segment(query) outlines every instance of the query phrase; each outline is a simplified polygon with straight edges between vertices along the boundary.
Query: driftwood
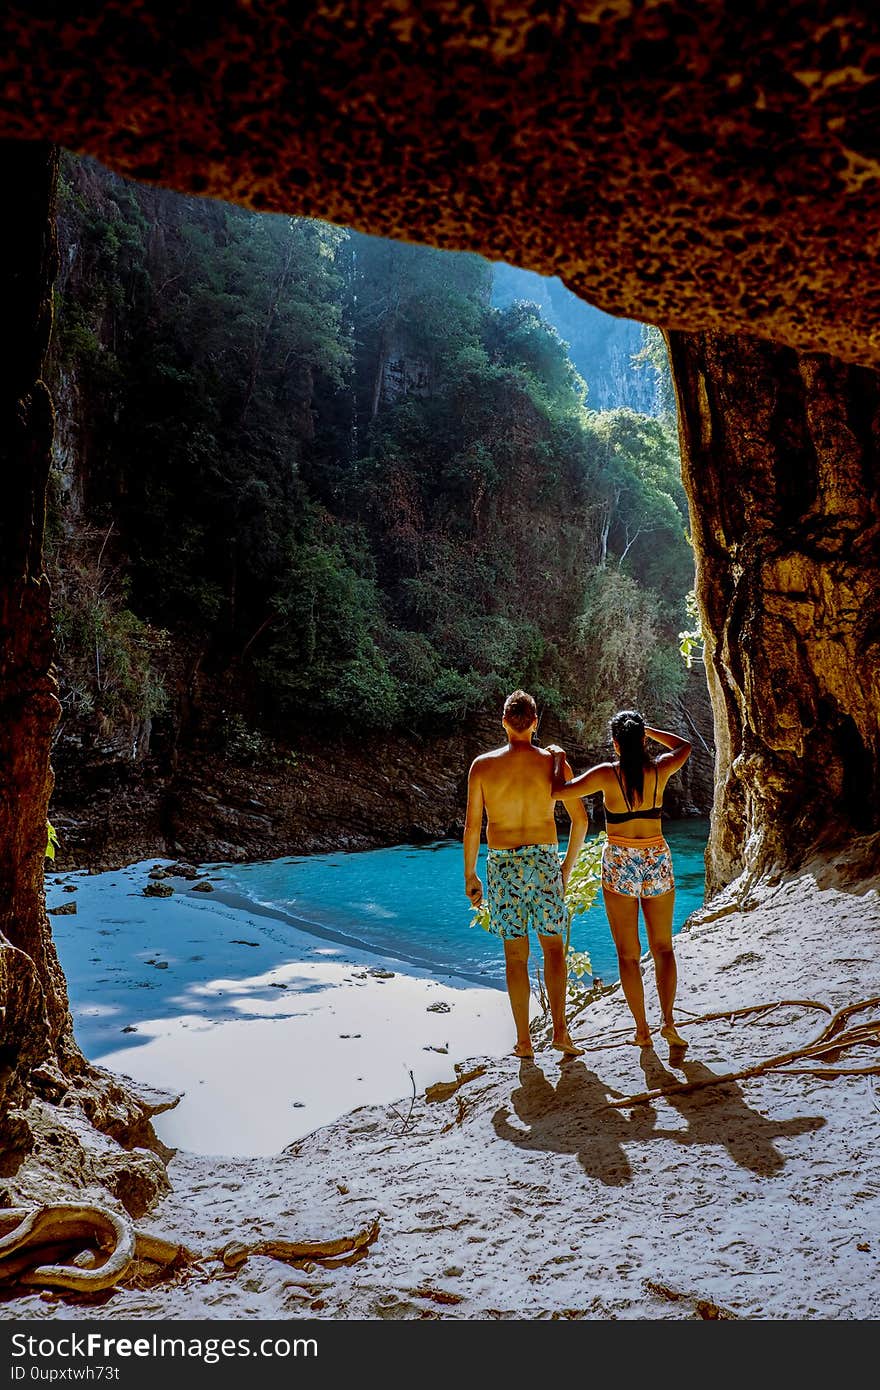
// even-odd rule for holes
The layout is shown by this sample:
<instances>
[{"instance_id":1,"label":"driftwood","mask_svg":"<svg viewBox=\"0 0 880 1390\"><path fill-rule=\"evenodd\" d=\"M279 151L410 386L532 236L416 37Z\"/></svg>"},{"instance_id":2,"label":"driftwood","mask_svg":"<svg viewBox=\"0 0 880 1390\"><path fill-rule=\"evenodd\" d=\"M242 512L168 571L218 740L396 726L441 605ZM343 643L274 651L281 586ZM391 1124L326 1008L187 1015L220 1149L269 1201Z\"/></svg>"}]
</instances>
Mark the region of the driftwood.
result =
<instances>
[{"instance_id":1,"label":"driftwood","mask_svg":"<svg viewBox=\"0 0 880 1390\"><path fill-rule=\"evenodd\" d=\"M461 1087L485 1074L487 1070L487 1066L480 1066L468 1071L459 1071L454 1081L436 1083L427 1087L425 1094L426 1102L442 1102L454 1095Z\"/></svg>"},{"instance_id":2,"label":"driftwood","mask_svg":"<svg viewBox=\"0 0 880 1390\"><path fill-rule=\"evenodd\" d=\"M263 1240L250 1245L238 1241L230 1242L216 1253L227 1269L237 1269L250 1255L264 1255L292 1265L315 1264L330 1268L354 1262L363 1256L379 1235L379 1220L375 1218L353 1235L318 1240L306 1239L296 1241L279 1239Z\"/></svg>"},{"instance_id":3,"label":"driftwood","mask_svg":"<svg viewBox=\"0 0 880 1390\"><path fill-rule=\"evenodd\" d=\"M613 1100L607 1103L610 1108L624 1108L647 1103L664 1096L687 1094L706 1088L754 1078L769 1073L797 1075L808 1074L830 1078L849 1075L880 1075L880 1065L856 1068L822 1069L811 1068L800 1069L789 1066L794 1062L824 1059L833 1062L843 1053L859 1047L880 1047L880 1019L848 1029L846 1025L854 1014L880 1006L880 995L848 1005L837 1011L816 1038L810 1043L735 1071L661 1087ZM781 1004L764 1005L765 1011ZM791 1005L798 1001L783 1001ZM694 1018L693 1023L705 1020Z\"/></svg>"},{"instance_id":4,"label":"driftwood","mask_svg":"<svg viewBox=\"0 0 880 1390\"><path fill-rule=\"evenodd\" d=\"M44 1287L79 1294L93 1294L140 1277L144 1267L169 1272L200 1264L199 1258L183 1245L135 1229L127 1218L99 1205L57 1204L33 1208L9 1208L0 1210L0 1286ZM328 1269L363 1258L380 1231L377 1217L352 1235L316 1239L286 1240L263 1240L251 1245L231 1241L216 1255L227 1269L237 1269L251 1254L264 1255L301 1267L317 1264Z\"/></svg>"}]
</instances>

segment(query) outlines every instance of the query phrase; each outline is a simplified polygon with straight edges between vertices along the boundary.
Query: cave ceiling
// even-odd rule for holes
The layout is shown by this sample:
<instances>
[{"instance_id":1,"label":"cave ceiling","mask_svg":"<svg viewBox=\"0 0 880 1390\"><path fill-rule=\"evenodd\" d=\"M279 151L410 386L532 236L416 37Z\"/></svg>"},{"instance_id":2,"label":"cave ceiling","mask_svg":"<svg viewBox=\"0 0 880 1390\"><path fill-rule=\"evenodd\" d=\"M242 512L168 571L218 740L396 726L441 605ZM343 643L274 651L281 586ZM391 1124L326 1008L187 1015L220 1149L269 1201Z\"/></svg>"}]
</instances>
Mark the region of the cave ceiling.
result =
<instances>
[{"instance_id":1,"label":"cave ceiling","mask_svg":"<svg viewBox=\"0 0 880 1390\"><path fill-rule=\"evenodd\" d=\"M455 4L434 0L349 4L179 3L172 13L153 5L110 1L59 15L55 6L5 6L0 24L0 136L54 141L136 178L259 208L321 217L374 233L471 250L560 277L600 309L673 328L744 332L866 364L880 363L877 260L880 218L880 8L876 4L786 3L734 7L700 0Z\"/></svg>"}]
</instances>

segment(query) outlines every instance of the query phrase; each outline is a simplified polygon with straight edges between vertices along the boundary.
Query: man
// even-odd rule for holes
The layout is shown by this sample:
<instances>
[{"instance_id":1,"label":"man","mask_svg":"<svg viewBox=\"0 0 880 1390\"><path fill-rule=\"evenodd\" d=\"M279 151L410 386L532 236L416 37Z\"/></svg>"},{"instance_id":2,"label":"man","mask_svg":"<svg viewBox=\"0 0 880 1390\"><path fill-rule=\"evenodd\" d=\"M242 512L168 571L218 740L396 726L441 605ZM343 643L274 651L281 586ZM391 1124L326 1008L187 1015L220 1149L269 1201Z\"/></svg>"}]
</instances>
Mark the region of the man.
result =
<instances>
[{"instance_id":1,"label":"man","mask_svg":"<svg viewBox=\"0 0 880 1390\"><path fill-rule=\"evenodd\" d=\"M514 1055L525 1059L534 1056L529 1029L529 922L535 927L543 951L545 984L553 1022L553 1046L568 1056L583 1055L570 1039L565 1018L566 969L565 940L567 917L563 899L569 876L584 842L588 825L587 813L579 800L567 807L572 824L567 852L560 866L552 790L553 756L531 742L539 720L533 696L517 689L504 702L502 721L508 744L476 758L470 768L464 839L465 892L475 907L482 903L483 887L476 870L484 811L487 816L487 878L491 929L504 940L507 985L517 1036Z\"/></svg>"}]
</instances>

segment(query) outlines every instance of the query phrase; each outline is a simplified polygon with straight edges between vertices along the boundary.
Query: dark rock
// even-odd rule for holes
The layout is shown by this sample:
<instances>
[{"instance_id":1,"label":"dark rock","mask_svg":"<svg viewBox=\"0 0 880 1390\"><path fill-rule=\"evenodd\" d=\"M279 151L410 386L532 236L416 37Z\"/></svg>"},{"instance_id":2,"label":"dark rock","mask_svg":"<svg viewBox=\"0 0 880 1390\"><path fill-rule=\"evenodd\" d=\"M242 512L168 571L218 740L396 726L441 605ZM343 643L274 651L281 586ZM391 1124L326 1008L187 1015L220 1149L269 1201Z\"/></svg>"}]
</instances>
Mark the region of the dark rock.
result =
<instances>
[{"instance_id":1,"label":"dark rock","mask_svg":"<svg viewBox=\"0 0 880 1390\"><path fill-rule=\"evenodd\" d=\"M167 898L173 895L174 889L170 884L162 882L152 882L145 885L143 892L144 896Z\"/></svg>"},{"instance_id":2,"label":"dark rock","mask_svg":"<svg viewBox=\"0 0 880 1390\"><path fill-rule=\"evenodd\" d=\"M53 908L48 909L49 915L55 916L70 915L75 915L77 912L77 903L74 901L61 904Z\"/></svg>"},{"instance_id":3,"label":"dark rock","mask_svg":"<svg viewBox=\"0 0 880 1390\"><path fill-rule=\"evenodd\" d=\"M148 875L149 878L155 880L162 880L169 876L164 868L159 867L151 870Z\"/></svg>"},{"instance_id":4,"label":"dark rock","mask_svg":"<svg viewBox=\"0 0 880 1390\"><path fill-rule=\"evenodd\" d=\"M167 871L168 876L182 877L187 880L196 880L199 876L199 871L197 867L191 864L184 862L179 862L170 866Z\"/></svg>"},{"instance_id":5,"label":"dark rock","mask_svg":"<svg viewBox=\"0 0 880 1390\"><path fill-rule=\"evenodd\" d=\"M214 891L213 884L206 880L202 880L194 884L191 891L196 892L209 893Z\"/></svg>"}]
</instances>

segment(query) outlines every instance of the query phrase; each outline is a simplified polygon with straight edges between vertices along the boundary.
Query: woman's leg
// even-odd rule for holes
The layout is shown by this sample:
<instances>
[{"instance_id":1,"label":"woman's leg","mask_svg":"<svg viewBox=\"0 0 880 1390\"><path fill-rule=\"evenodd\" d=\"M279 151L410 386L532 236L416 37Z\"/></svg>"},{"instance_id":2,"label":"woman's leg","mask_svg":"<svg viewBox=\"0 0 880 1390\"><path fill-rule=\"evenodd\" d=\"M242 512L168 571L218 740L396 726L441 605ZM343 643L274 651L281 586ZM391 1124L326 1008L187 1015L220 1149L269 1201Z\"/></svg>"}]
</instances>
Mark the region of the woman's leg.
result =
<instances>
[{"instance_id":1,"label":"woman's leg","mask_svg":"<svg viewBox=\"0 0 880 1390\"><path fill-rule=\"evenodd\" d=\"M663 1023L662 1034L667 1041L676 1046L687 1046L686 1041L675 1029L673 1014L677 985L677 969L672 943L672 926L675 894L673 890L657 896L642 898L641 903L646 923L649 946L655 966L656 983Z\"/></svg>"},{"instance_id":2,"label":"woman's leg","mask_svg":"<svg viewBox=\"0 0 880 1390\"><path fill-rule=\"evenodd\" d=\"M636 1025L635 1044L646 1046L650 1045L650 1034L645 1013L644 991L640 967L641 950L638 931L638 898L622 895L603 887L603 895L613 938L617 952L622 988Z\"/></svg>"}]
</instances>

